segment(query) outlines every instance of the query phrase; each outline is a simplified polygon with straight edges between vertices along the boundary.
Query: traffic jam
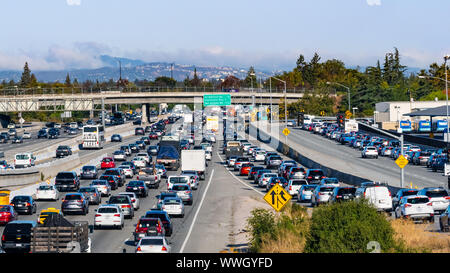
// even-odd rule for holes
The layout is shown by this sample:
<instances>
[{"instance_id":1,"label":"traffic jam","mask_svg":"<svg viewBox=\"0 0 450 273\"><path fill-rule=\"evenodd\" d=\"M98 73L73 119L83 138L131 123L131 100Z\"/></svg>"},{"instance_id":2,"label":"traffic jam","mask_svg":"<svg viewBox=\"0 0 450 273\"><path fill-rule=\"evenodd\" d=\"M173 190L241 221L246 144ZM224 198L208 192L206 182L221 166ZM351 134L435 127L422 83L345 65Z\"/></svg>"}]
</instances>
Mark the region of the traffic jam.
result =
<instances>
[{"instance_id":1,"label":"traffic jam","mask_svg":"<svg viewBox=\"0 0 450 273\"><path fill-rule=\"evenodd\" d=\"M2 226L2 252L57 252L61 249L53 249L52 240L64 240L53 234L46 239L36 238L39 230L49 229L53 227L69 228L80 235L79 243L83 252L91 252L95 247L88 237L97 230L121 230L132 221L134 229L125 244L133 246L135 253L171 253L170 237L177 231L176 223L181 223L186 214L191 210L196 199L196 191L201 187L207 175L207 161L211 160L211 153L215 140L213 133L205 134L201 142L195 143L192 128L183 127L183 122L175 124L181 117L174 115L145 127L136 127L133 135L139 139L127 145L120 143L125 140L118 134L111 135L111 142L117 142L121 147L102 159L98 164L84 165L79 173L72 171L64 171L57 174L53 183L40 183L34 196L17 195L10 200L10 204L0 206L0 222ZM151 207L146 206L152 198L157 198ZM176 124L178 128L170 128Z\"/></svg>"}]
</instances>

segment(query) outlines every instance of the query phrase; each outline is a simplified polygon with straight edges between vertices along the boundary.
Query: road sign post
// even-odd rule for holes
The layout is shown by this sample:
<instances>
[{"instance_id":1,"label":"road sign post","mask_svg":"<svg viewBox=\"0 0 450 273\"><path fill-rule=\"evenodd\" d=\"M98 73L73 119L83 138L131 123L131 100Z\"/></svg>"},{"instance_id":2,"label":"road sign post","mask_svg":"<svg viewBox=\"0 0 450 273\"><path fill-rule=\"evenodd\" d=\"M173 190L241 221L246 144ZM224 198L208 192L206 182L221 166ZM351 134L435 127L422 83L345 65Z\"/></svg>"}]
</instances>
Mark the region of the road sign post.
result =
<instances>
[{"instance_id":1,"label":"road sign post","mask_svg":"<svg viewBox=\"0 0 450 273\"><path fill-rule=\"evenodd\" d=\"M278 212L291 200L292 196L283 188L277 183L268 191L268 193L264 196L264 200L270 205Z\"/></svg>"}]
</instances>

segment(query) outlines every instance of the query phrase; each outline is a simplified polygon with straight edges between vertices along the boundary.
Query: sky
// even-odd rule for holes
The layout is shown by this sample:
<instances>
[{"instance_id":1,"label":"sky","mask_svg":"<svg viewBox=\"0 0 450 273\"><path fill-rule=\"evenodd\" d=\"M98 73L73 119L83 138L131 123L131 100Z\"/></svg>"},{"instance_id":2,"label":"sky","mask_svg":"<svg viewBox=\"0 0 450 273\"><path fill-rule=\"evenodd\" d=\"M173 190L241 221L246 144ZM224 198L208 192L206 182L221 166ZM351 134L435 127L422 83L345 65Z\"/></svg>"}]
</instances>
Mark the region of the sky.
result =
<instances>
[{"instance_id":1,"label":"sky","mask_svg":"<svg viewBox=\"0 0 450 273\"><path fill-rule=\"evenodd\" d=\"M104 66L97 56L104 54L153 62L169 62L201 66L232 66L244 68L254 66L256 70L292 70L300 53L309 60L315 51L322 57L321 61L334 58L343 61L347 67L375 65L378 59L382 63L387 52L393 52L395 47L399 49L402 64L412 67L428 68L432 62L443 63L443 56L450 52L450 26L447 22L450 0L301 0L189 0L37 0L1 0L0 5L2 12L0 20L2 38L0 45L0 70L22 70L26 60L32 70L52 70L94 68Z\"/></svg>"}]
</instances>

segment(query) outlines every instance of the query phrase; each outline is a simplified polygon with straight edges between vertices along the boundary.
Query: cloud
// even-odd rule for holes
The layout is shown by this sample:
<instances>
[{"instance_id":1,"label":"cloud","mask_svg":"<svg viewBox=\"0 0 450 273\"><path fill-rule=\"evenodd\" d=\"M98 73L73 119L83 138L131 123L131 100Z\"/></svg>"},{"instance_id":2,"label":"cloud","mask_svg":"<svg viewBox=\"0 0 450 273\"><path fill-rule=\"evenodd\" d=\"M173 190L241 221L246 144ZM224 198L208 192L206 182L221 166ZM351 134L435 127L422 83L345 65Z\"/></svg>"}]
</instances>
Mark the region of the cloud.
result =
<instances>
[{"instance_id":1,"label":"cloud","mask_svg":"<svg viewBox=\"0 0 450 273\"><path fill-rule=\"evenodd\" d=\"M80 6L81 4L81 0L66 0L67 5L72 6Z\"/></svg>"},{"instance_id":2,"label":"cloud","mask_svg":"<svg viewBox=\"0 0 450 273\"><path fill-rule=\"evenodd\" d=\"M367 4L370 6L381 6L381 0L366 0Z\"/></svg>"}]
</instances>

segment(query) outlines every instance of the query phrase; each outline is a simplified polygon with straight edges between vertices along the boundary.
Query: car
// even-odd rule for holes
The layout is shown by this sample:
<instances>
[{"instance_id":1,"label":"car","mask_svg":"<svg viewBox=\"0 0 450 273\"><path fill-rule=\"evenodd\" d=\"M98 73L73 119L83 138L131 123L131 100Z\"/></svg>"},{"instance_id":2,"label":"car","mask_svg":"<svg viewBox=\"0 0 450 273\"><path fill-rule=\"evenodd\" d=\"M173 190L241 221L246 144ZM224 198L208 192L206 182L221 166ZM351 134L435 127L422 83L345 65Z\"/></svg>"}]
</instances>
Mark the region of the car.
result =
<instances>
[{"instance_id":1,"label":"car","mask_svg":"<svg viewBox=\"0 0 450 273\"><path fill-rule=\"evenodd\" d=\"M120 145L120 150L125 152L126 157L127 156L130 156L131 155L131 151L129 146L127 145L122 145L121 147Z\"/></svg>"},{"instance_id":2,"label":"car","mask_svg":"<svg viewBox=\"0 0 450 273\"><path fill-rule=\"evenodd\" d=\"M179 184L190 184L190 177L186 175L182 176L181 175L179 176L169 176L167 180L167 189L169 190L174 186L172 185Z\"/></svg>"},{"instance_id":3,"label":"car","mask_svg":"<svg viewBox=\"0 0 450 273\"><path fill-rule=\"evenodd\" d=\"M153 145L151 147L150 145L147 149L147 153L151 155L156 156L159 150L159 146Z\"/></svg>"},{"instance_id":4,"label":"car","mask_svg":"<svg viewBox=\"0 0 450 273\"><path fill-rule=\"evenodd\" d=\"M150 145L151 141L149 137L145 136L143 137L141 137L140 141L142 141L146 144L144 145Z\"/></svg>"},{"instance_id":5,"label":"car","mask_svg":"<svg viewBox=\"0 0 450 273\"><path fill-rule=\"evenodd\" d=\"M108 183L111 189L111 190L115 190L119 188L119 183L121 183L120 179L117 176L113 175L102 175L97 179L100 180L106 180Z\"/></svg>"},{"instance_id":6,"label":"car","mask_svg":"<svg viewBox=\"0 0 450 273\"><path fill-rule=\"evenodd\" d=\"M156 196L158 199L156 206L157 209L161 209L161 206L164 199L170 197L178 197L177 193L175 192L165 191Z\"/></svg>"},{"instance_id":7,"label":"car","mask_svg":"<svg viewBox=\"0 0 450 273\"><path fill-rule=\"evenodd\" d=\"M52 128L48 130L48 138L51 139L57 139L59 135L59 130L55 128Z\"/></svg>"},{"instance_id":8,"label":"car","mask_svg":"<svg viewBox=\"0 0 450 273\"><path fill-rule=\"evenodd\" d=\"M132 219L134 216L134 207L132 202L129 196L123 195L112 195L107 202L107 204L114 204L118 205L121 209L125 217Z\"/></svg>"},{"instance_id":9,"label":"car","mask_svg":"<svg viewBox=\"0 0 450 273\"><path fill-rule=\"evenodd\" d=\"M122 142L122 136L118 134L113 134L111 137L111 142Z\"/></svg>"},{"instance_id":10,"label":"car","mask_svg":"<svg viewBox=\"0 0 450 273\"><path fill-rule=\"evenodd\" d=\"M52 200L56 201L59 200L59 192L57 188L53 185L41 184L36 190L35 199L38 200Z\"/></svg>"},{"instance_id":11,"label":"car","mask_svg":"<svg viewBox=\"0 0 450 273\"><path fill-rule=\"evenodd\" d=\"M10 137L13 136L17 136L17 132L16 129L12 128L8 130L8 133Z\"/></svg>"},{"instance_id":12,"label":"car","mask_svg":"<svg viewBox=\"0 0 450 273\"><path fill-rule=\"evenodd\" d=\"M138 244L139 240L144 237L147 236L152 236L164 237L165 235L165 229L163 225L161 220L158 218L145 218L143 217L138 220L135 231L133 232L134 240L135 244Z\"/></svg>"},{"instance_id":13,"label":"car","mask_svg":"<svg viewBox=\"0 0 450 273\"><path fill-rule=\"evenodd\" d=\"M60 192L64 190L66 191L70 191L70 190L74 191L78 191L80 187L80 180L77 174L73 171L66 171L64 172L59 172L56 177L55 180L55 185L58 190Z\"/></svg>"},{"instance_id":14,"label":"car","mask_svg":"<svg viewBox=\"0 0 450 273\"><path fill-rule=\"evenodd\" d=\"M311 199L311 206L314 207L318 206L319 204L328 203L333 191L335 187L331 187L326 185L318 185L312 194Z\"/></svg>"},{"instance_id":15,"label":"car","mask_svg":"<svg viewBox=\"0 0 450 273\"><path fill-rule=\"evenodd\" d=\"M136 127L138 128L135 128L135 135L145 135L145 131L144 128L140 127Z\"/></svg>"},{"instance_id":16,"label":"car","mask_svg":"<svg viewBox=\"0 0 450 273\"><path fill-rule=\"evenodd\" d=\"M66 156L68 156L72 155L72 151L70 147L66 145L61 145L57 147L56 152L56 157L58 158Z\"/></svg>"},{"instance_id":17,"label":"car","mask_svg":"<svg viewBox=\"0 0 450 273\"><path fill-rule=\"evenodd\" d=\"M183 205L183 200L177 196L178 197L168 197L163 199L161 204L160 206L162 210L168 213L168 215L173 216L177 216L184 217L185 213L184 204Z\"/></svg>"},{"instance_id":18,"label":"car","mask_svg":"<svg viewBox=\"0 0 450 273\"><path fill-rule=\"evenodd\" d=\"M121 166L128 166L133 170L133 174L137 174L138 172L138 170L134 163L130 161L125 161L127 162L123 162L122 161Z\"/></svg>"},{"instance_id":19,"label":"car","mask_svg":"<svg viewBox=\"0 0 450 273\"><path fill-rule=\"evenodd\" d=\"M246 157L237 157L234 163L233 168L234 171L239 171L242 164L250 163L250 159Z\"/></svg>"},{"instance_id":20,"label":"car","mask_svg":"<svg viewBox=\"0 0 450 273\"><path fill-rule=\"evenodd\" d=\"M140 150L144 150L146 147L146 145L144 141L139 140L135 142L136 146L137 144Z\"/></svg>"},{"instance_id":21,"label":"car","mask_svg":"<svg viewBox=\"0 0 450 273\"><path fill-rule=\"evenodd\" d=\"M118 181L118 187L122 187L125 184L126 180L125 174L123 170L119 168L110 168L106 170L105 170L103 174L104 175L112 175L117 177Z\"/></svg>"},{"instance_id":22,"label":"car","mask_svg":"<svg viewBox=\"0 0 450 273\"><path fill-rule=\"evenodd\" d=\"M41 211L38 217L38 221L36 221L40 224L44 224L45 221L49 215L56 214L60 214L61 216L61 212L60 209L52 208L53 207L49 208L41 210Z\"/></svg>"},{"instance_id":23,"label":"car","mask_svg":"<svg viewBox=\"0 0 450 273\"><path fill-rule=\"evenodd\" d=\"M308 169L305 175L306 179L308 182L308 184L319 184L322 179L326 177L322 169Z\"/></svg>"},{"instance_id":24,"label":"car","mask_svg":"<svg viewBox=\"0 0 450 273\"><path fill-rule=\"evenodd\" d=\"M65 196L62 200L61 206L61 210L64 216L69 213L80 213L86 216L89 212L89 201L85 196L83 193L69 193L65 195Z\"/></svg>"},{"instance_id":25,"label":"car","mask_svg":"<svg viewBox=\"0 0 450 273\"><path fill-rule=\"evenodd\" d=\"M115 168L116 166L116 165L113 158L111 157L104 157L101 162L101 169Z\"/></svg>"},{"instance_id":26,"label":"car","mask_svg":"<svg viewBox=\"0 0 450 273\"><path fill-rule=\"evenodd\" d=\"M288 182L285 178L281 177L273 177L269 179L268 184L267 182L265 189L267 193L275 184L279 184L282 188L285 188L287 186Z\"/></svg>"},{"instance_id":27,"label":"car","mask_svg":"<svg viewBox=\"0 0 450 273\"><path fill-rule=\"evenodd\" d=\"M450 206L445 210L446 211L439 216L439 221L440 229L442 232L446 232L450 231L450 217L449 219L450 213Z\"/></svg>"},{"instance_id":28,"label":"car","mask_svg":"<svg viewBox=\"0 0 450 273\"><path fill-rule=\"evenodd\" d=\"M244 163L240 168L239 175L242 176L248 176L250 171L250 169L255 165L252 163Z\"/></svg>"},{"instance_id":29,"label":"car","mask_svg":"<svg viewBox=\"0 0 450 273\"><path fill-rule=\"evenodd\" d=\"M124 195L129 196L133 205L133 207L135 211L139 209L140 207L140 200L135 192L122 192L117 195Z\"/></svg>"},{"instance_id":30,"label":"car","mask_svg":"<svg viewBox=\"0 0 450 273\"><path fill-rule=\"evenodd\" d=\"M402 189L399 189L396 194L392 199L393 208L394 212L399 203L402 198L406 196L417 195L418 191L417 189L411 189L406 188Z\"/></svg>"},{"instance_id":31,"label":"car","mask_svg":"<svg viewBox=\"0 0 450 273\"><path fill-rule=\"evenodd\" d=\"M138 145L134 144L129 144L129 148L132 154L134 153L138 153L139 151L140 150Z\"/></svg>"},{"instance_id":32,"label":"car","mask_svg":"<svg viewBox=\"0 0 450 273\"><path fill-rule=\"evenodd\" d=\"M145 236L141 238L136 246L135 254L136 253L169 253L171 252L171 248L165 237L157 236Z\"/></svg>"},{"instance_id":33,"label":"car","mask_svg":"<svg viewBox=\"0 0 450 273\"><path fill-rule=\"evenodd\" d=\"M416 220L427 220L430 222L434 222L434 212L432 203L429 197L424 195L414 195L410 196L406 196L400 200L398 205L395 210L395 218L406 218Z\"/></svg>"},{"instance_id":34,"label":"car","mask_svg":"<svg viewBox=\"0 0 450 273\"><path fill-rule=\"evenodd\" d=\"M32 196L24 195L16 195L18 196L14 196L12 200L10 201L10 205L13 206L15 211L20 214L21 213L32 215L32 214L36 213L37 207L37 206Z\"/></svg>"},{"instance_id":35,"label":"car","mask_svg":"<svg viewBox=\"0 0 450 273\"><path fill-rule=\"evenodd\" d=\"M269 156L266 160L267 164L266 164L268 169L273 169L277 168L281 165L282 161L282 160L281 156L277 155L271 155L273 156Z\"/></svg>"},{"instance_id":36,"label":"car","mask_svg":"<svg viewBox=\"0 0 450 273\"><path fill-rule=\"evenodd\" d=\"M116 150L118 151L114 151L113 155L114 161L124 161L126 160L126 156L125 152L121 150Z\"/></svg>"},{"instance_id":37,"label":"car","mask_svg":"<svg viewBox=\"0 0 450 273\"><path fill-rule=\"evenodd\" d=\"M173 228L171 220L167 212L159 209L153 209L148 211L147 211L144 217L145 218L159 218L162 222L165 229L165 235L167 236L171 236L173 232ZM176 196L171 196L178 198L176 194L174 195Z\"/></svg>"},{"instance_id":38,"label":"car","mask_svg":"<svg viewBox=\"0 0 450 273\"><path fill-rule=\"evenodd\" d=\"M368 200L370 204L371 204L379 211L391 212L393 207L392 204L392 200L391 193L386 185L382 183L370 182L362 183L361 182L361 186L357 188L355 194L355 198L364 198Z\"/></svg>"},{"instance_id":39,"label":"car","mask_svg":"<svg viewBox=\"0 0 450 273\"><path fill-rule=\"evenodd\" d=\"M149 134L149 138L153 140L157 140L158 138L158 134L155 132L153 132Z\"/></svg>"},{"instance_id":40,"label":"car","mask_svg":"<svg viewBox=\"0 0 450 273\"><path fill-rule=\"evenodd\" d=\"M114 227L120 229L124 228L124 216L121 209L118 205L113 204L110 204L106 205L100 205L96 211L94 218L94 228L107 227Z\"/></svg>"},{"instance_id":41,"label":"car","mask_svg":"<svg viewBox=\"0 0 450 273\"><path fill-rule=\"evenodd\" d=\"M138 169L139 168L145 168L147 166L147 162L145 158L143 157L141 157L137 156L133 158L132 161Z\"/></svg>"},{"instance_id":42,"label":"car","mask_svg":"<svg viewBox=\"0 0 450 273\"><path fill-rule=\"evenodd\" d=\"M132 178L134 175L133 168L132 170L131 166L127 165L120 165L118 168L122 169L124 172L126 178Z\"/></svg>"},{"instance_id":43,"label":"car","mask_svg":"<svg viewBox=\"0 0 450 273\"><path fill-rule=\"evenodd\" d=\"M148 195L148 188L145 183L144 181L136 180L132 180L134 181L129 181L127 185L126 186L126 191L129 192L133 192L135 193L141 197L147 197Z\"/></svg>"},{"instance_id":44,"label":"car","mask_svg":"<svg viewBox=\"0 0 450 273\"><path fill-rule=\"evenodd\" d=\"M8 129L15 129L16 128L16 124L14 123L9 123L7 126Z\"/></svg>"},{"instance_id":45,"label":"car","mask_svg":"<svg viewBox=\"0 0 450 273\"><path fill-rule=\"evenodd\" d=\"M200 177L199 178L198 172L194 171L182 171L181 175L185 175L189 176L190 180L190 182L189 184L193 190L197 190L198 189Z\"/></svg>"},{"instance_id":46,"label":"car","mask_svg":"<svg viewBox=\"0 0 450 273\"><path fill-rule=\"evenodd\" d=\"M34 166L35 164L36 157L32 154L34 153L17 153L19 154L15 154L14 161L14 167L17 168L25 168Z\"/></svg>"},{"instance_id":47,"label":"car","mask_svg":"<svg viewBox=\"0 0 450 273\"><path fill-rule=\"evenodd\" d=\"M263 161L265 161L265 156L266 152L262 150L258 151L256 151L254 157L254 161L258 162Z\"/></svg>"},{"instance_id":48,"label":"car","mask_svg":"<svg viewBox=\"0 0 450 273\"><path fill-rule=\"evenodd\" d=\"M89 186L92 187L97 188L97 189L103 197L104 196L110 196L111 192L111 187L108 181L106 180L99 180L95 179L97 180L93 180Z\"/></svg>"},{"instance_id":49,"label":"car","mask_svg":"<svg viewBox=\"0 0 450 273\"><path fill-rule=\"evenodd\" d=\"M339 180L336 178L324 178L320 181L320 185L323 185L335 187L339 187L340 185Z\"/></svg>"},{"instance_id":50,"label":"car","mask_svg":"<svg viewBox=\"0 0 450 273\"><path fill-rule=\"evenodd\" d=\"M306 170L302 167L294 166L296 167L290 167L286 174L286 178L289 179L304 179L306 174Z\"/></svg>"},{"instance_id":51,"label":"car","mask_svg":"<svg viewBox=\"0 0 450 273\"><path fill-rule=\"evenodd\" d=\"M304 179L290 179L285 187L285 189L291 196L295 196L297 195L299 190L302 186L303 185L308 185L308 182Z\"/></svg>"},{"instance_id":52,"label":"car","mask_svg":"<svg viewBox=\"0 0 450 273\"><path fill-rule=\"evenodd\" d=\"M257 171L262 170L266 169L265 168L264 166L254 166L250 168L247 179L250 180L254 180L254 176L256 175Z\"/></svg>"},{"instance_id":53,"label":"car","mask_svg":"<svg viewBox=\"0 0 450 273\"><path fill-rule=\"evenodd\" d=\"M378 158L378 151L376 147L372 146L366 146L361 153L362 158Z\"/></svg>"},{"instance_id":54,"label":"car","mask_svg":"<svg viewBox=\"0 0 450 273\"><path fill-rule=\"evenodd\" d=\"M159 177L167 178L167 171L164 165L160 164L156 164L154 165L157 171L157 175L161 176Z\"/></svg>"},{"instance_id":55,"label":"car","mask_svg":"<svg viewBox=\"0 0 450 273\"><path fill-rule=\"evenodd\" d=\"M23 138L20 136L15 136L12 141L11 143L14 144L23 143Z\"/></svg>"},{"instance_id":56,"label":"car","mask_svg":"<svg viewBox=\"0 0 450 273\"><path fill-rule=\"evenodd\" d=\"M83 179L97 179L98 175L98 171L96 166L92 165L86 165L81 168L80 178Z\"/></svg>"},{"instance_id":57,"label":"car","mask_svg":"<svg viewBox=\"0 0 450 273\"><path fill-rule=\"evenodd\" d=\"M78 129L76 128L69 128L68 131L68 135L77 135L78 133Z\"/></svg>"},{"instance_id":58,"label":"car","mask_svg":"<svg viewBox=\"0 0 450 273\"><path fill-rule=\"evenodd\" d=\"M356 188L357 187L343 187L337 186L339 187L335 187L330 198L329 202L332 203L344 201L350 201L354 199L355 198Z\"/></svg>"},{"instance_id":59,"label":"car","mask_svg":"<svg viewBox=\"0 0 450 273\"><path fill-rule=\"evenodd\" d=\"M136 154L136 157L143 157L145 159L146 163L146 164L150 164L152 161L152 157L146 152L140 152Z\"/></svg>"},{"instance_id":60,"label":"car","mask_svg":"<svg viewBox=\"0 0 450 273\"><path fill-rule=\"evenodd\" d=\"M89 204L93 204L98 205L101 203L101 192L96 188L98 187L81 187L78 192L83 194L87 200L88 200Z\"/></svg>"},{"instance_id":61,"label":"car","mask_svg":"<svg viewBox=\"0 0 450 273\"><path fill-rule=\"evenodd\" d=\"M261 169L263 170L258 170L254 176L254 183L257 184L258 184L260 179L263 174L268 173L273 173L270 170L266 169Z\"/></svg>"},{"instance_id":62,"label":"car","mask_svg":"<svg viewBox=\"0 0 450 273\"><path fill-rule=\"evenodd\" d=\"M176 192L179 197L183 200L183 202L189 205L192 205L193 203L193 197L191 187L187 184L175 184L171 187L170 191L172 192Z\"/></svg>"},{"instance_id":63,"label":"car","mask_svg":"<svg viewBox=\"0 0 450 273\"><path fill-rule=\"evenodd\" d=\"M442 213L446 210L449 205L450 197L445 189L441 187L425 187L418 192L417 195L423 195L428 197L429 198L433 208L436 214L438 214Z\"/></svg>"},{"instance_id":64,"label":"car","mask_svg":"<svg viewBox=\"0 0 450 273\"><path fill-rule=\"evenodd\" d=\"M3 249L6 253L13 252L30 253L31 237L32 229L37 226L37 221L32 221L16 220L8 223L3 230L1 243Z\"/></svg>"},{"instance_id":65,"label":"car","mask_svg":"<svg viewBox=\"0 0 450 273\"><path fill-rule=\"evenodd\" d=\"M277 175L276 173L268 172L267 173L263 173L259 179L258 180L258 186L262 188L262 187L266 187L267 184L271 178L276 177L277 177Z\"/></svg>"}]
</instances>

